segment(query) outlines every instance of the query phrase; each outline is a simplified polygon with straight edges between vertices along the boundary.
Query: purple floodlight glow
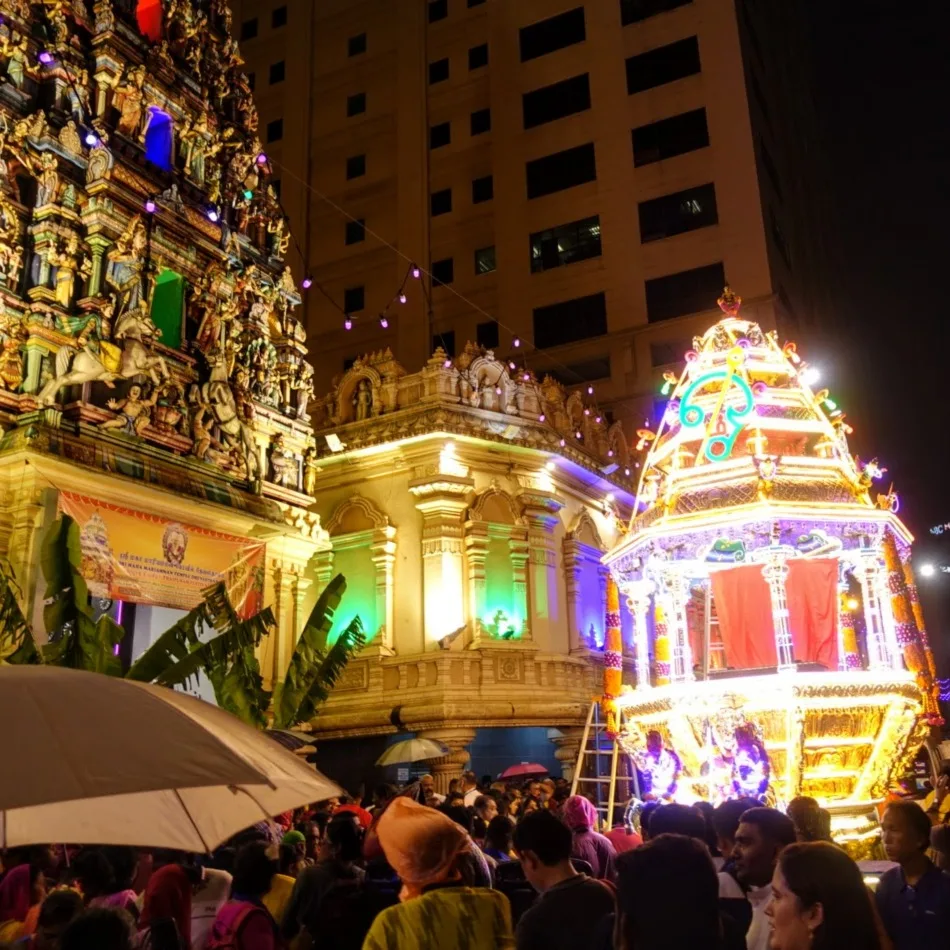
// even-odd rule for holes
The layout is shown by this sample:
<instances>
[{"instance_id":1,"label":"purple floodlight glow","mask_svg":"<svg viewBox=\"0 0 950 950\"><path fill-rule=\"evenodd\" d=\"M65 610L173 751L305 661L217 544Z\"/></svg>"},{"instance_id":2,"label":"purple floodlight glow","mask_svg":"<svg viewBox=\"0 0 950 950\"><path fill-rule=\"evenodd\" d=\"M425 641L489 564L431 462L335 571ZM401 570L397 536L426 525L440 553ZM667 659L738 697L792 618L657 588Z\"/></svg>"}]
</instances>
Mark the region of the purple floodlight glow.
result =
<instances>
[{"instance_id":1,"label":"purple floodlight glow","mask_svg":"<svg viewBox=\"0 0 950 950\"><path fill-rule=\"evenodd\" d=\"M54 61L54 57L52 53L47 50L41 50L38 54L38 60L42 65L47 66L51 65Z\"/></svg>"}]
</instances>

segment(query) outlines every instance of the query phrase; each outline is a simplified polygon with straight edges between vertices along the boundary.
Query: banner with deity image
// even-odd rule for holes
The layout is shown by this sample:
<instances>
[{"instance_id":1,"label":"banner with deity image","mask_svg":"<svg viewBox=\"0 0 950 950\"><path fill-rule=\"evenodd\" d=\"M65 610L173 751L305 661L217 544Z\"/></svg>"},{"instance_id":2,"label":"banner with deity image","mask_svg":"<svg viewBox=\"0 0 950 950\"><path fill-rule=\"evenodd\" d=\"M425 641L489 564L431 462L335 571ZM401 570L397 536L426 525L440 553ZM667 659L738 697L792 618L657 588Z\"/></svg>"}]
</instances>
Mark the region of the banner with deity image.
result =
<instances>
[{"instance_id":1,"label":"banner with deity image","mask_svg":"<svg viewBox=\"0 0 950 950\"><path fill-rule=\"evenodd\" d=\"M202 589L221 580L225 581L231 602L240 616L248 618L263 607L265 550L264 543L208 530L155 516L73 493L60 491L58 505L60 512L73 518L79 524L82 553L81 573L94 597L189 610L200 602Z\"/></svg>"}]
</instances>

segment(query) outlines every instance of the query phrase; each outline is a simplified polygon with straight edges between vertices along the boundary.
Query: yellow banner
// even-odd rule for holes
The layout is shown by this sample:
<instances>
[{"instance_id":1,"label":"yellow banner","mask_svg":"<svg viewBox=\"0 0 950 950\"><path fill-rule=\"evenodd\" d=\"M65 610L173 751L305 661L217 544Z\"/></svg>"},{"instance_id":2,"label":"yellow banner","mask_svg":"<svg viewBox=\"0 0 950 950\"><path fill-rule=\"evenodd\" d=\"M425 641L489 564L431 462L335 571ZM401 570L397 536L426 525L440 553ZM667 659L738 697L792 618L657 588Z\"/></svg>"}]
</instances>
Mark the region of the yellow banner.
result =
<instances>
[{"instance_id":1,"label":"yellow banner","mask_svg":"<svg viewBox=\"0 0 950 950\"><path fill-rule=\"evenodd\" d=\"M61 512L72 517L79 524L82 550L81 573L95 597L189 610L200 602L202 589L221 580L225 581L232 604L242 617L248 617L261 609L263 597L265 544L172 521L69 492L60 492L58 505Z\"/></svg>"}]
</instances>

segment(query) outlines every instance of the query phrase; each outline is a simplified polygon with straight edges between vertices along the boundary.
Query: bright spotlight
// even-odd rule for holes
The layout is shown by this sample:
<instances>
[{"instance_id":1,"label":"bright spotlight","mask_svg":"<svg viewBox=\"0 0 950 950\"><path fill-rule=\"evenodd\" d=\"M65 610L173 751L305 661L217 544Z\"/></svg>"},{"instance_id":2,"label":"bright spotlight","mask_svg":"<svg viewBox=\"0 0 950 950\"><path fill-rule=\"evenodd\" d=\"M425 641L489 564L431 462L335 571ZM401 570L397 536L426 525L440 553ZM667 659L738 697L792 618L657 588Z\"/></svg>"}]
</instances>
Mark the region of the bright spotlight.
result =
<instances>
[{"instance_id":1,"label":"bright spotlight","mask_svg":"<svg viewBox=\"0 0 950 950\"><path fill-rule=\"evenodd\" d=\"M802 380L806 385L813 386L820 380L821 376L820 370L816 367L808 366L801 375Z\"/></svg>"},{"instance_id":2,"label":"bright spotlight","mask_svg":"<svg viewBox=\"0 0 950 950\"><path fill-rule=\"evenodd\" d=\"M920 565L919 572L922 577L932 577L936 572L935 565L928 563Z\"/></svg>"}]
</instances>

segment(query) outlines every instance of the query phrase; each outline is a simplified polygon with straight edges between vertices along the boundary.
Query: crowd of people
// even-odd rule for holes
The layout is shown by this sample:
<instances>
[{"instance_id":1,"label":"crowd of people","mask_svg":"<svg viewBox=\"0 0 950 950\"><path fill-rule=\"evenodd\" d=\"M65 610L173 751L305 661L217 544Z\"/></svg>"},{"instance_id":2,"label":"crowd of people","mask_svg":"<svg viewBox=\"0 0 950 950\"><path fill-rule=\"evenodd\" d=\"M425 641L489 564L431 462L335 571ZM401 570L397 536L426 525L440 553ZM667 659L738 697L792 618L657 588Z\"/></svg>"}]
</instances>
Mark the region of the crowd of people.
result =
<instances>
[{"instance_id":1,"label":"crowd of people","mask_svg":"<svg viewBox=\"0 0 950 950\"><path fill-rule=\"evenodd\" d=\"M639 831L625 824L623 808L610 827L587 798L573 794L564 780L493 783L467 772L440 796L430 775L404 790L381 785L367 802L336 798L254 825L208 856L118 847L33 847L3 853L0 881L0 947L31 947L41 950L426 950L920 950L950 949L950 876L945 871L945 811L950 774L935 787L935 803L893 802L882 815L882 847L895 866L882 875L873 894L854 861L830 840L830 817L812 798L794 799L784 813L753 799L730 800L718 806L648 802L639 814Z\"/></svg>"}]
</instances>

